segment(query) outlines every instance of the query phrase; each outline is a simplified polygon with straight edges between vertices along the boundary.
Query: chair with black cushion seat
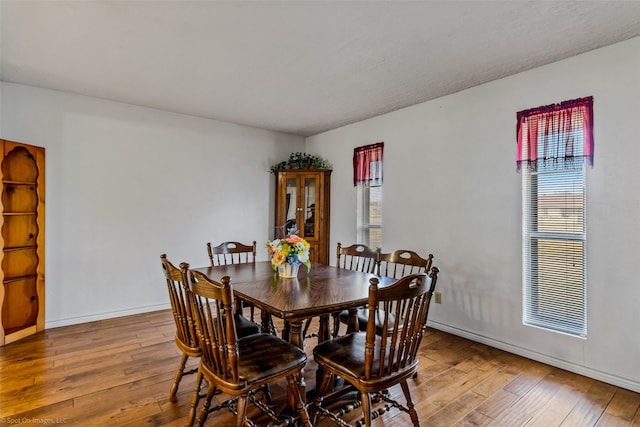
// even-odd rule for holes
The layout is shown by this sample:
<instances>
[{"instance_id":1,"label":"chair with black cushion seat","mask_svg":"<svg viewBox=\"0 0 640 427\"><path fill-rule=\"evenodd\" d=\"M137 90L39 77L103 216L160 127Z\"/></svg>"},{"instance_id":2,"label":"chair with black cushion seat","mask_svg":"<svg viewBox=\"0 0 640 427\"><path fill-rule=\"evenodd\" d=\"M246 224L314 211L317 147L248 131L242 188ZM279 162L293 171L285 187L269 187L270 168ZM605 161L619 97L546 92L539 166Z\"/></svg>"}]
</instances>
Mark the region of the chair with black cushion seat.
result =
<instances>
[{"instance_id":1,"label":"chair with black cushion seat","mask_svg":"<svg viewBox=\"0 0 640 427\"><path fill-rule=\"evenodd\" d=\"M209 241L207 244L207 250L211 265L212 266L247 263L254 263L256 256L256 241L253 241L252 245L247 245L237 242L230 241L221 243L217 246L213 247Z\"/></svg>"},{"instance_id":2,"label":"chair with black cushion seat","mask_svg":"<svg viewBox=\"0 0 640 427\"><path fill-rule=\"evenodd\" d=\"M202 426L206 420L214 393L218 390L237 397L236 412L236 426L253 425L246 417L247 406L250 401L278 422L276 414L257 398L256 391L269 383L286 378L288 383L288 390L293 395L302 426L310 426L308 414L302 399L297 381L306 362L307 357L304 351L274 335L262 333L241 338L237 334L235 321L226 321L233 318L234 299L230 276L226 276L217 282L196 271L190 271L187 265L181 265L185 279L189 284L191 290L189 297L199 344L202 350L199 371L209 382L209 388L195 425Z\"/></svg>"},{"instance_id":3,"label":"chair with black cushion seat","mask_svg":"<svg viewBox=\"0 0 640 427\"><path fill-rule=\"evenodd\" d=\"M377 274L380 251L380 248L374 249L362 244L354 244L343 248L342 243L337 243L337 250L336 267L343 268L368 273ZM333 325L332 338L338 337L340 322L348 324L349 314L348 309L344 311L332 314L333 320Z\"/></svg>"},{"instance_id":4,"label":"chair with black cushion seat","mask_svg":"<svg viewBox=\"0 0 640 427\"><path fill-rule=\"evenodd\" d=\"M411 274L427 273L431 267L433 262L433 255L429 254L427 258L423 258L415 252L410 250L397 250L390 253L380 253L378 257L378 274L389 277L398 278ZM358 320L359 330L366 331L369 315L367 308L358 310L357 316ZM344 323L348 323L348 315L344 312L340 314L340 321ZM376 330L380 332L382 322L376 321ZM390 320L393 323L393 315ZM392 323L389 327L393 327Z\"/></svg>"},{"instance_id":5,"label":"chair with black cushion seat","mask_svg":"<svg viewBox=\"0 0 640 427\"><path fill-rule=\"evenodd\" d=\"M372 419L380 415L380 409L372 414L372 395L377 396L389 404L409 413L413 426L419 426L419 419L406 381L418 371L418 361L417 354L426 326L430 300L437 282L438 269L434 266L429 274L413 274L403 277L393 284L384 288L378 288L378 279L374 277L370 279L368 304L370 308L368 326L366 332L361 331L326 341L313 348L314 359L323 373L317 388L317 393L312 412L314 424L318 417L329 417L340 423L345 423L340 418L340 413L334 414L324 407L325 396L332 391L335 376L340 377L357 389L361 395L364 425L371 426ZM398 384L401 386L406 402L406 406L381 392ZM380 332L376 331L374 313L379 313L383 327ZM392 314L397 321L391 322ZM393 322L393 328L388 327Z\"/></svg>"},{"instance_id":6,"label":"chair with black cushion seat","mask_svg":"<svg viewBox=\"0 0 640 427\"><path fill-rule=\"evenodd\" d=\"M172 312L176 327L175 341L177 346L182 353L181 359L170 392L170 399L174 400L181 380L183 376L196 373L197 369L185 371L185 367L189 357L198 358L201 356L201 351L196 338L194 325L187 296L187 290L183 283L181 270L173 265L167 258L166 254L162 254L160 257L167 285Z\"/></svg>"},{"instance_id":7,"label":"chair with black cushion seat","mask_svg":"<svg viewBox=\"0 0 640 427\"><path fill-rule=\"evenodd\" d=\"M175 343L183 354L170 391L170 400L174 400L182 377L198 372L197 368L185 372L185 367L189 357L201 357L201 350L197 340L194 321L191 312L191 307L189 303L189 289L183 280L184 275L181 269L174 266L167 258L166 254L162 254L160 257L167 284L172 312L176 326ZM242 337L260 333L259 326L240 315L234 315L238 336ZM194 420L197 406L201 396L200 391L202 384L202 375L197 375L188 418L188 425L192 425Z\"/></svg>"},{"instance_id":8,"label":"chair with black cushion seat","mask_svg":"<svg viewBox=\"0 0 640 427\"><path fill-rule=\"evenodd\" d=\"M337 253L336 266L342 268L369 273L377 273L378 259L380 252L380 248L374 249L362 244L355 244L345 247L343 247L341 243L337 243Z\"/></svg>"},{"instance_id":9,"label":"chair with black cushion seat","mask_svg":"<svg viewBox=\"0 0 640 427\"><path fill-rule=\"evenodd\" d=\"M234 241L226 241L214 247L209 241L206 245L211 267L212 266L248 263L255 263L256 255L256 241L249 245ZM255 309L253 305L245 301L237 300L237 304L236 309L238 313L242 313L244 308L250 308L250 319L255 322ZM263 322L265 322L271 333L276 333L270 316L264 316Z\"/></svg>"},{"instance_id":10,"label":"chair with black cushion seat","mask_svg":"<svg viewBox=\"0 0 640 427\"><path fill-rule=\"evenodd\" d=\"M394 251L390 253L381 253L379 259L379 274L383 276L398 278L411 274L424 273L428 272L433 262L433 255L431 254L424 258L413 251L403 249Z\"/></svg>"},{"instance_id":11,"label":"chair with black cushion seat","mask_svg":"<svg viewBox=\"0 0 640 427\"><path fill-rule=\"evenodd\" d=\"M336 267L368 273L372 273L377 274L378 256L380 252L379 248L374 250L363 244L355 244L345 247L338 241L336 255ZM331 335L334 339L339 333L340 322L348 324L349 314L348 309L341 312L335 312L331 314L333 322ZM306 335L311 319L308 319L305 325L303 333Z\"/></svg>"}]
</instances>

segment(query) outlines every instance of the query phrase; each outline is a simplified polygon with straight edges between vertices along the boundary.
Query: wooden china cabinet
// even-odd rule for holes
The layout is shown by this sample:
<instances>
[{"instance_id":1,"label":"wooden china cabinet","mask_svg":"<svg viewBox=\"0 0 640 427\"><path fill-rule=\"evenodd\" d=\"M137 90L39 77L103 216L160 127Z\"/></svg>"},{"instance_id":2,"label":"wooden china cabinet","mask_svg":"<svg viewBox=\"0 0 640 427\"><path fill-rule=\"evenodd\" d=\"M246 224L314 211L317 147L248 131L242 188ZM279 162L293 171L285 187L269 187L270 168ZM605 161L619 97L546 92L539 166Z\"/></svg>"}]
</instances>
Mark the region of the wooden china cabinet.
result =
<instances>
[{"instance_id":1,"label":"wooden china cabinet","mask_svg":"<svg viewBox=\"0 0 640 427\"><path fill-rule=\"evenodd\" d=\"M310 261L316 263L329 264L329 240L330 182L331 170L321 169L289 169L275 171L276 178L275 217L276 237L283 237L290 229L298 229L297 234L310 244Z\"/></svg>"},{"instance_id":2,"label":"wooden china cabinet","mask_svg":"<svg viewBox=\"0 0 640 427\"><path fill-rule=\"evenodd\" d=\"M0 347L35 333L44 329L44 257L45 149L12 141L0 140L3 155L1 160L2 192L2 219L0 241L2 247L0 276L2 283L0 290Z\"/></svg>"}]
</instances>

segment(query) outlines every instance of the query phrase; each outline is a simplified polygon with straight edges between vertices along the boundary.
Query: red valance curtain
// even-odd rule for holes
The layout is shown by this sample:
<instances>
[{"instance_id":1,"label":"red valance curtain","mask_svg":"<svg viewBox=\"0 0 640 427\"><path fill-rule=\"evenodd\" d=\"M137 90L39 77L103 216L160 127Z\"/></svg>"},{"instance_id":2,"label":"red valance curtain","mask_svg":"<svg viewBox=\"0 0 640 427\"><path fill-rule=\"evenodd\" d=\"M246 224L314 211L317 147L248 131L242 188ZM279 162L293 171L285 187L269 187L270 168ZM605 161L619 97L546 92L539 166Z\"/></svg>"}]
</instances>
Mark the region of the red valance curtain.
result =
<instances>
[{"instance_id":1,"label":"red valance curtain","mask_svg":"<svg viewBox=\"0 0 640 427\"><path fill-rule=\"evenodd\" d=\"M368 186L382 183L382 163L384 142L354 148L353 162L354 176L354 186L361 185Z\"/></svg>"},{"instance_id":2,"label":"red valance curtain","mask_svg":"<svg viewBox=\"0 0 640 427\"><path fill-rule=\"evenodd\" d=\"M594 141L593 136L593 97L587 97L517 112L517 170L520 171L523 164L531 170L536 171L540 163L547 165L553 164L564 165L569 165L574 162L586 159L589 165L593 166Z\"/></svg>"}]
</instances>

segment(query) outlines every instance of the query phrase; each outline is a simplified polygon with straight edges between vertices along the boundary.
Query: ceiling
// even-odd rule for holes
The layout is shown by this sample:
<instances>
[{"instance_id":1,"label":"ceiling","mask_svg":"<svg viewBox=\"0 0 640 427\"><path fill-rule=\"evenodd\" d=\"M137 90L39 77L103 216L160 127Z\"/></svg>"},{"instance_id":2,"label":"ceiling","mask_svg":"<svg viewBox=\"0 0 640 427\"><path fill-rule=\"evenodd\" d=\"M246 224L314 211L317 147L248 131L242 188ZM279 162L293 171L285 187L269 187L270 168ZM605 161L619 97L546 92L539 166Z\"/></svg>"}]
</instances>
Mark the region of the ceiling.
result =
<instances>
[{"instance_id":1,"label":"ceiling","mask_svg":"<svg viewBox=\"0 0 640 427\"><path fill-rule=\"evenodd\" d=\"M640 1L231 1L0 1L0 78L4 81L64 91L185 114L307 136L409 106L640 35Z\"/></svg>"}]
</instances>

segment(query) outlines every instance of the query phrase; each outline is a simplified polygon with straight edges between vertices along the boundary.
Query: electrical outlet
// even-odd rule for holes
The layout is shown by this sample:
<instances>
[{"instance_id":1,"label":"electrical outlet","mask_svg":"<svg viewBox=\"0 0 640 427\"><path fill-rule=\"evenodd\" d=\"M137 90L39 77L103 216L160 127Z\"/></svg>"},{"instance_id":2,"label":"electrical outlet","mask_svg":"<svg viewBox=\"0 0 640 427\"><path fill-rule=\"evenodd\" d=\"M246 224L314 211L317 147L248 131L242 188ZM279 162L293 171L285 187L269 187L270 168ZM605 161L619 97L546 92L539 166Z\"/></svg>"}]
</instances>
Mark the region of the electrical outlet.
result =
<instances>
[{"instance_id":1,"label":"electrical outlet","mask_svg":"<svg viewBox=\"0 0 640 427\"><path fill-rule=\"evenodd\" d=\"M434 295L434 302L437 304L441 304L441 293L439 292L435 292Z\"/></svg>"}]
</instances>

